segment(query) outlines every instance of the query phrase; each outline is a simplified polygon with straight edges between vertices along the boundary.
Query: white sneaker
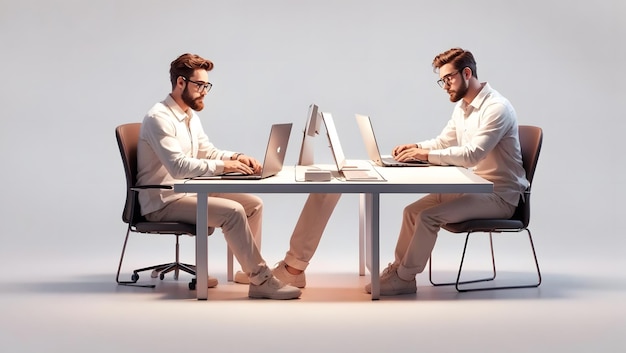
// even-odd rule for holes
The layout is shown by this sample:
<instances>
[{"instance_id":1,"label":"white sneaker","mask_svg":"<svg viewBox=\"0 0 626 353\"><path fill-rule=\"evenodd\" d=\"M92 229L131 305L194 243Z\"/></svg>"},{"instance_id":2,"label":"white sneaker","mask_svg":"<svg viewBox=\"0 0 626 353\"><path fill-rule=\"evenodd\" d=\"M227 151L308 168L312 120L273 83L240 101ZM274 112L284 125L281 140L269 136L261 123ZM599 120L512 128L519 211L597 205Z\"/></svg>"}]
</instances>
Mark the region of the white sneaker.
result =
<instances>
[{"instance_id":1,"label":"white sneaker","mask_svg":"<svg viewBox=\"0 0 626 353\"><path fill-rule=\"evenodd\" d=\"M256 285L250 282L249 289L249 298L259 298L283 300L300 298L301 290L295 287L288 285L286 285L276 278L277 277L272 276L264 282L259 285Z\"/></svg>"},{"instance_id":2,"label":"white sneaker","mask_svg":"<svg viewBox=\"0 0 626 353\"><path fill-rule=\"evenodd\" d=\"M390 296L416 293L416 281L414 277L411 281L406 281L400 278L397 273L398 265L394 265L390 263L386 269L380 274L380 296ZM365 286L366 293L371 293L371 283Z\"/></svg>"},{"instance_id":3,"label":"white sneaker","mask_svg":"<svg viewBox=\"0 0 626 353\"><path fill-rule=\"evenodd\" d=\"M282 282L299 288L304 288L306 285L306 277L304 271L296 275L292 274L287 270L285 261L280 261L277 265L272 271L273 275L277 278Z\"/></svg>"},{"instance_id":4,"label":"white sneaker","mask_svg":"<svg viewBox=\"0 0 626 353\"><path fill-rule=\"evenodd\" d=\"M244 284L249 284L250 282L250 280L248 276L245 272L241 271L237 271L234 276L233 282L234 281L235 283Z\"/></svg>"}]
</instances>

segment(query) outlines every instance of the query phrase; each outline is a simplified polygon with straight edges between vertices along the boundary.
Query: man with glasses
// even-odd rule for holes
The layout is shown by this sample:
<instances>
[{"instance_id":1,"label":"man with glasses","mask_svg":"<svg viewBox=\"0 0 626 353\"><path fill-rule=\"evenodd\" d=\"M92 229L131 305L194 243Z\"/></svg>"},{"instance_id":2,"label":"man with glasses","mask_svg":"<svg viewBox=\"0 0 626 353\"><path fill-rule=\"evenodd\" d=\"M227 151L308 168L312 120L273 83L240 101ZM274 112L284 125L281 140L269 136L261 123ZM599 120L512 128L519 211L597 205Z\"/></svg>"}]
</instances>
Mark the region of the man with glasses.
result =
<instances>
[{"instance_id":1,"label":"man with glasses","mask_svg":"<svg viewBox=\"0 0 626 353\"><path fill-rule=\"evenodd\" d=\"M209 140L196 113L204 108L203 99L212 86L208 79L208 72L214 68L212 62L194 54L182 54L170 64L171 93L162 101L154 105L145 116L141 128L137 149L138 185L171 185L187 178L218 175L230 172L238 172L249 174L260 172L261 166L257 160L241 153L218 149ZM263 204L260 198L247 194L214 193L209 196L207 221L210 227L221 227L228 245L241 265L250 282L248 295L253 298L294 299L301 295L301 289L287 285L276 279L262 257L255 241L255 236L260 242ZM195 224L197 196L160 189L149 189L140 191L139 198L142 213L149 221L179 221ZM216 278L209 278L209 288L217 285Z\"/></svg>"},{"instance_id":2,"label":"man with glasses","mask_svg":"<svg viewBox=\"0 0 626 353\"><path fill-rule=\"evenodd\" d=\"M518 132L518 125L515 111L510 102L487 83L478 80L475 60L471 52L458 48L454 48L435 56L432 66L440 78L437 82L447 93L451 102L456 103L450 120L436 138L420 142L396 146L391 153L398 161L406 161L414 159L425 160L437 165L455 165L473 169L474 173L492 182L494 186L494 192L490 194L430 194L409 205L404 209L401 229L395 250L395 259L380 275L380 295L408 294L417 292L415 276L424 270L436 241L438 231L443 224L462 222L469 219L492 218L508 218L512 216L523 192L529 186L523 167ZM371 294L371 283L364 288Z\"/></svg>"}]
</instances>

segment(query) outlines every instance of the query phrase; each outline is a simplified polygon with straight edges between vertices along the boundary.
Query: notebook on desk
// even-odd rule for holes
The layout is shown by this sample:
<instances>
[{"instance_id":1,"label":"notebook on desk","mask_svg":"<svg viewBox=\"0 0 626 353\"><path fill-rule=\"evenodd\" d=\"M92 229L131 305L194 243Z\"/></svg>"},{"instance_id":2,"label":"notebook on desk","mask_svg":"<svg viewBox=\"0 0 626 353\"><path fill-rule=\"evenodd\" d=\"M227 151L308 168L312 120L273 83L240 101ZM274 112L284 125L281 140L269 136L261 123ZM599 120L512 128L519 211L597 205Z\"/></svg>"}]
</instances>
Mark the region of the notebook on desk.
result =
<instances>
[{"instance_id":1,"label":"notebook on desk","mask_svg":"<svg viewBox=\"0 0 626 353\"><path fill-rule=\"evenodd\" d=\"M264 157L261 173L259 174L252 174L232 173L216 176L197 177L193 179L211 179L234 180L255 180L264 179L275 175L282 170L283 165L292 127L292 123L286 123L284 124L276 124L272 125L269 138Z\"/></svg>"},{"instance_id":2,"label":"notebook on desk","mask_svg":"<svg viewBox=\"0 0 626 353\"><path fill-rule=\"evenodd\" d=\"M359 129L369 157L375 163L380 166L387 167L422 167L431 165L426 161L419 161L419 160L404 162L397 161L390 155L381 155L371 122L369 116L357 114L355 115Z\"/></svg>"},{"instance_id":3,"label":"notebook on desk","mask_svg":"<svg viewBox=\"0 0 626 353\"><path fill-rule=\"evenodd\" d=\"M322 117L326 130L332 155L338 170L344 177L347 181L387 181L370 165L361 166L355 165L348 165L344 155L337 131L331 113L322 113Z\"/></svg>"}]
</instances>

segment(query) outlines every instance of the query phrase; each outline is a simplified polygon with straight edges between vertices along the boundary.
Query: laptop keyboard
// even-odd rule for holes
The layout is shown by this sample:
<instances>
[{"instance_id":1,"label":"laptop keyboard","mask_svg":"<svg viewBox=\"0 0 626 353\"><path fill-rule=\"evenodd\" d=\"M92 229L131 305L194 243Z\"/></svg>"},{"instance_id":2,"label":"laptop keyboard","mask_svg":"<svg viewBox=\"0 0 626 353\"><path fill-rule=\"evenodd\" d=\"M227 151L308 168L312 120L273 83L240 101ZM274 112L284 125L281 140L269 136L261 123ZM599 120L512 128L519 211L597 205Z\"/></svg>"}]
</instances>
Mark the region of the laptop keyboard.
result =
<instances>
[{"instance_id":1,"label":"laptop keyboard","mask_svg":"<svg viewBox=\"0 0 626 353\"><path fill-rule=\"evenodd\" d=\"M346 180L358 180L377 179L379 178L374 171L356 170L342 170L342 172Z\"/></svg>"}]
</instances>

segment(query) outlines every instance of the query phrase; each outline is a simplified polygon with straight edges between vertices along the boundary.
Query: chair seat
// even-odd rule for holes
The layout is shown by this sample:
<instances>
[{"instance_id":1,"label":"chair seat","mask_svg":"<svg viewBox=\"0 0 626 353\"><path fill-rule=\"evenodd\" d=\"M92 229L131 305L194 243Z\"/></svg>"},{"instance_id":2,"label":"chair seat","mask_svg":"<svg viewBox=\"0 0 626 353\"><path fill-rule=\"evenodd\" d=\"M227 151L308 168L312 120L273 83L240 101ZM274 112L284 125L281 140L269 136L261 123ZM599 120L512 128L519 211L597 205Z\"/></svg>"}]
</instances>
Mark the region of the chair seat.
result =
<instances>
[{"instance_id":1,"label":"chair seat","mask_svg":"<svg viewBox=\"0 0 626 353\"><path fill-rule=\"evenodd\" d=\"M194 224L190 224L181 222L139 222L134 225L137 232L144 233L155 233L178 234L186 234L191 236L195 236L196 232L196 227ZM214 231L214 227L208 227L208 235L211 235Z\"/></svg>"},{"instance_id":2,"label":"chair seat","mask_svg":"<svg viewBox=\"0 0 626 353\"><path fill-rule=\"evenodd\" d=\"M136 231L143 233L159 233L180 234L184 234L195 235L196 228L195 225L186 223L178 222L139 222L135 224Z\"/></svg>"},{"instance_id":3,"label":"chair seat","mask_svg":"<svg viewBox=\"0 0 626 353\"><path fill-rule=\"evenodd\" d=\"M441 227L446 230L453 233L482 232L496 232L499 230L519 230L524 228L524 225L522 221L514 219L475 219L457 223L446 224Z\"/></svg>"}]
</instances>

